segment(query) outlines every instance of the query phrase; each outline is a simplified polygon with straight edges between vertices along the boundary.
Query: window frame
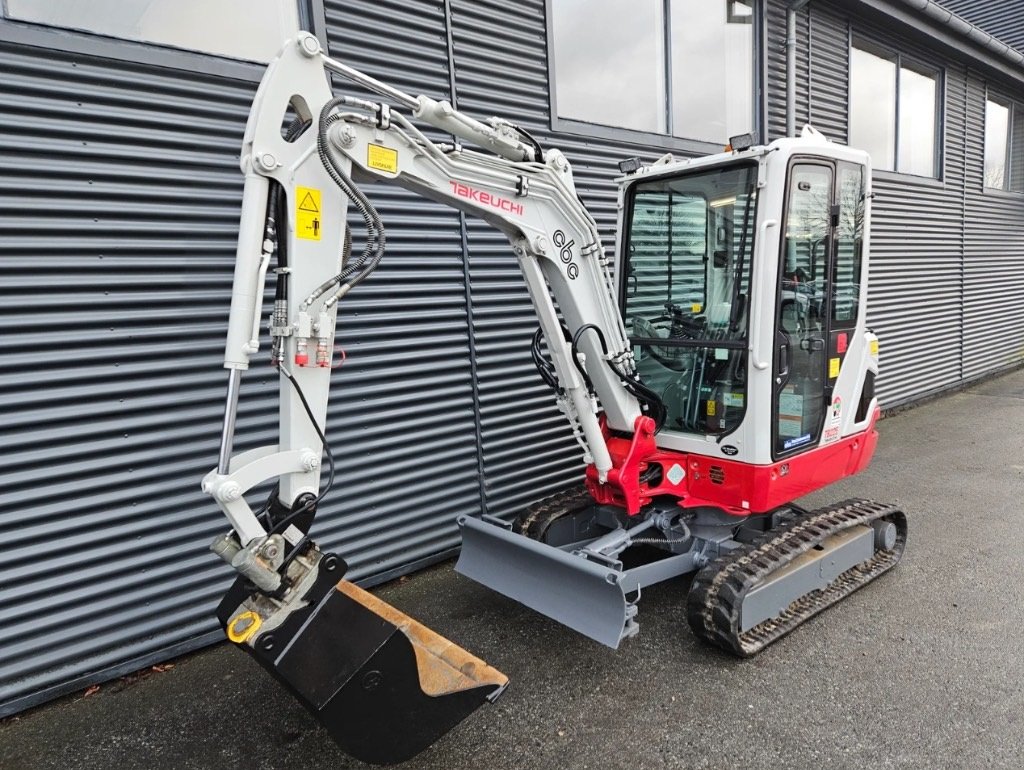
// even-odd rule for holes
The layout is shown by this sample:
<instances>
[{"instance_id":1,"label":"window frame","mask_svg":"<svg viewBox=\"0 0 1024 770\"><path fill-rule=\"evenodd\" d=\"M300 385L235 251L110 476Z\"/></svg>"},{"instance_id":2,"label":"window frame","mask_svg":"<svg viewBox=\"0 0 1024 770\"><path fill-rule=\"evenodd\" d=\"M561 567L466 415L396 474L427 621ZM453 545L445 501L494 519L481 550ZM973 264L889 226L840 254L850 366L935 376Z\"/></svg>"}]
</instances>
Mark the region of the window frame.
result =
<instances>
[{"instance_id":1,"label":"window frame","mask_svg":"<svg viewBox=\"0 0 1024 770\"><path fill-rule=\"evenodd\" d=\"M1011 187L1013 183L1012 175L1014 146L1013 139L1015 117L1020 117L1017 111L1024 111L1024 103L1014 99L1003 92L986 84L985 91L985 101L983 125L983 138L987 130L987 104L991 102L1007 108L1007 135L1005 147L1004 174L1004 181L1005 187L991 187L986 184L984 162L985 147L983 141L982 188L984 194L1011 196L1018 198L1024 195L1024 180L1021 181L1021 189L1016 190Z\"/></svg>"},{"instance_id":2,"label":"window frame","mask_svg":"<svg viewBox=\"0 0 1024 770\"><path fill-rule=\"evenodd\" d=\"M5 3L0 0L0 42L13 43L93 57L183 71L194 75L219 77L248 82L259 83L266 69L266 64L231 57L224 55L144 41L127 39L95 32L20 20L7 15ZM298 8L299 28L313 32L327 51L326 19L322 3L315 0L294 0Z\"/></svg>"},{"instance_id":3,"label":"window frame","mask_svg":"<svg viewBox=\"0 0 1024 770\"><path fill-rule=\"evenodd\" d=\"M594 123L578 119L559 116L556 93L556 74L552 4L556 0L544 0L549 118L549 124L552 131L591 138L601 138L662 149L679 151L690 154L703 155L721 152L727 137L721 142L700 140L677 137L671 134L672 126L671 25L670 0L662 0L665 6L663 35L665 46L665 93L668 127L666 134ZM753 88L751 108L751 129L760 144L765 142L764 128L767 124L764 81L767 61L765 41L767 37L767 16L764 12L766 0L748 0L752 7L753 46L751 59Z\"/></svg>"},{"instance_id":4,"label":"window frame","mask_svg":"<svg viewBox=\"0 0 1024 770\"><path fill-rule=\"evenodd\" d=\"M847 75L847 116L846 139L850 143L850 121L853 111L853 93L849 83L853 76L852 67L852 53L854 48L874 56L894 62L895 66L895 104L893 128L894 148L894 169L886 169L872 165L872 174L880 173L900 178L908 178L924 183L945 183L945 112L947 80L945 67L930 65L913 56L908 56L900 51L891 49L851 32L848 42ZM928 176L898 170L900 154L901 79L904 68L935 79L935 130L933 150L933 164L934 174Z\"/></svg>"}]
</instances>

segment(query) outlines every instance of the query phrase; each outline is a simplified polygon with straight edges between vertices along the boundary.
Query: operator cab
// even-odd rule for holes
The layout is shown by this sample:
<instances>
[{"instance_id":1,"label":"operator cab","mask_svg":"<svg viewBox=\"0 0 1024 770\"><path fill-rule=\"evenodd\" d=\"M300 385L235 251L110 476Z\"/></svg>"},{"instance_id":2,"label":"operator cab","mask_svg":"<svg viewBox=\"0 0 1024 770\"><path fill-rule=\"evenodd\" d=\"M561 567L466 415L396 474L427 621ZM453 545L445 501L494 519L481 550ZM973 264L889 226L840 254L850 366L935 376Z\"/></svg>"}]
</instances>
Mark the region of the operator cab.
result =
<instances>
[{"instance_id":1,"label":"operator cab","mask_svg":"<svg viewBox=\"0 0 1024 770\"><path fill-rule=\"evenodd\" d=\"M662 397L668 414L657 445L702 454L730 454L745 462L768 463L835 440L863 427L873 395L873 370L868 359L878 351L864 325L865 221L869 174L866 154L827 141L813 130L800 139L780 140L769 147L647 167L623 180L623 220L620 228L619 301L642 381ZM857 359L847 374L842 365L852 355ZM752 398L759 404L745 421Z\"/></svg>"}]
</instances>

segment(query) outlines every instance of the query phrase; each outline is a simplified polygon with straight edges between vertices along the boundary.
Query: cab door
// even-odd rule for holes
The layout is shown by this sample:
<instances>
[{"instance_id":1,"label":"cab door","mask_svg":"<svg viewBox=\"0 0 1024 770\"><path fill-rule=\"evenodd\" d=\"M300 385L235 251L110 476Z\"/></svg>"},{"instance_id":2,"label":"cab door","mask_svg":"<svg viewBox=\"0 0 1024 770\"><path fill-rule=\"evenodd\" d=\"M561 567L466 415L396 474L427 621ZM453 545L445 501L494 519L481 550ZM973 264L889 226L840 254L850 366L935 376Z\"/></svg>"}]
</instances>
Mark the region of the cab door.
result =
<instances>
[{"instance_id":1,"label":"cab door","mask_svg":"<svg viewBox=\"0 0 1024 770\"><path fill-rule=\"evenodd\" d=\"M796 161L790 167L776 302L775 348L774 353L773 456L777 458L794 454L818 444L829 398L829 299L835 247L834 234L838 212L834 202L835 168L829 161Z\"/></svg>"}]
</instances>

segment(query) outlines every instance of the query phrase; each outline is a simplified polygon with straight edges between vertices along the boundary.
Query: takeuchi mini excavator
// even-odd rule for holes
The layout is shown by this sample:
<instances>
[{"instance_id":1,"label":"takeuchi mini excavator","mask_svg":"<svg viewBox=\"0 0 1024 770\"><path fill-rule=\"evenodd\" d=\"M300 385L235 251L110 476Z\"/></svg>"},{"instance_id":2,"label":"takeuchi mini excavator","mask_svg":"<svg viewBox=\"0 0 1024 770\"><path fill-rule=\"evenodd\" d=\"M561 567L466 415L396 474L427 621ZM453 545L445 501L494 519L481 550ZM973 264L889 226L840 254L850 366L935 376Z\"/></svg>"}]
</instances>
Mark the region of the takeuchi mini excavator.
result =
<instances>
[{"instance_id":1,"label":"takeuchi mini excavator","mask_svg":"<svg viewBox=\"0 0 1024 770\"><path fill-rule=\"evenodd\" d=\"M615 259L605 251L595 221L578 197L567 157L504 119L477 121L444 102L404 93L326 56L316 38L303 32L270 64L253 102L240 157L245 181L225 362L230 374L219 464L202 482L233 527L211 547L240 574L217 612L229 638L257 659L315 714L345 751L366 762L393 763L415 755L507 686L507 678L496 669L347 581L343 556L321 551L308 534L315 512L334 482L334 457L324 434L338 304L376 269L385 252L385 226L361 187L371 183L395 184L484 220L508 236L540 322L532 347L534 361L582 449L587 471L581 483L537 502L510 521L453 510L463 541L457 571L611 648L639 631L637 604L644 586L692 572L687 621L698 638L741 657L750 656L897 564L905 547L907 518L893 506L857 499L809 512L793 501L866 467L876 447L878 341L865 326L872 180L867 154L828 141L812 129L763 147L738 137L724 154L694 159L623 163ZM279 443L231 456L241 375L260 346L265 282L272 263L277 290L269 318L270 358L281 379ZM331 92L332 72L384 98L377 102ZM352 254L347 207L357 209L367 233L361 253ZM255 512L245 493L275 479L278 486ZM443 145L426 137L402 111L453 138ZM329 472L321 489L323 457Z\"/></svg>"}]
</instances>

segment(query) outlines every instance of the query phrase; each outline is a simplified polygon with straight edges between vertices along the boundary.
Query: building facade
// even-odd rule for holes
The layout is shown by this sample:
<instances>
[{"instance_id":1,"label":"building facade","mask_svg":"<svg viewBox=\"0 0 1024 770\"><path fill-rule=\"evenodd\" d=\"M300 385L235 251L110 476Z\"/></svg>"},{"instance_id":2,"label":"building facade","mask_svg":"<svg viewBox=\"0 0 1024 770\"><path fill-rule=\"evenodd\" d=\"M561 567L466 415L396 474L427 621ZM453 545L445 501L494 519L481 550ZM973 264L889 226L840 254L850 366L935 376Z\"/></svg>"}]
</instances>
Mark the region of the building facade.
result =
<instances>
[{"instance_id":1,"label":"building facade","mask_svg":"<svg viewBox=\"0 0 1024 770\"><path fill-rule=\"evenodd\" d=\"M876 162L869 324L881 337L880 396L887 407L899 406L1024 362L1024 56L928 0L686 1L540 0L268 0L223 5L217 19L202 2L138 2L48 3L7 0L0 34L0 265L3 269L4 429L0 582L0 716L221 639L211 610L232 577L206 546L227 524L199 490L200 477L215 464L225 378L221 364L241 191L238 152L250 101L276 41L302 28L315 32L334 56L407 91L447 98L471 114L506 116L569 157L583 198L612 246L618 160L716 152L731 135L751 131L767 142L809 122L836 142L864 144ZM506 515L578 478L582 466L576 445L530 362L529 343L537 324L506 240L483 224L398 189L370 189L388 227L388 254L377 274L344 302L338 330L349 356L334 382L328 427L342 477L313 530L319 542L350 560L352 577L371 585L448 557L459 547L454 517L468 512ZM271 443L276 433L276 376L258 366L245 379L238 445ZM962 2L964 8L998 33L1002 3Z\"/></svg>"}]
</instances>

